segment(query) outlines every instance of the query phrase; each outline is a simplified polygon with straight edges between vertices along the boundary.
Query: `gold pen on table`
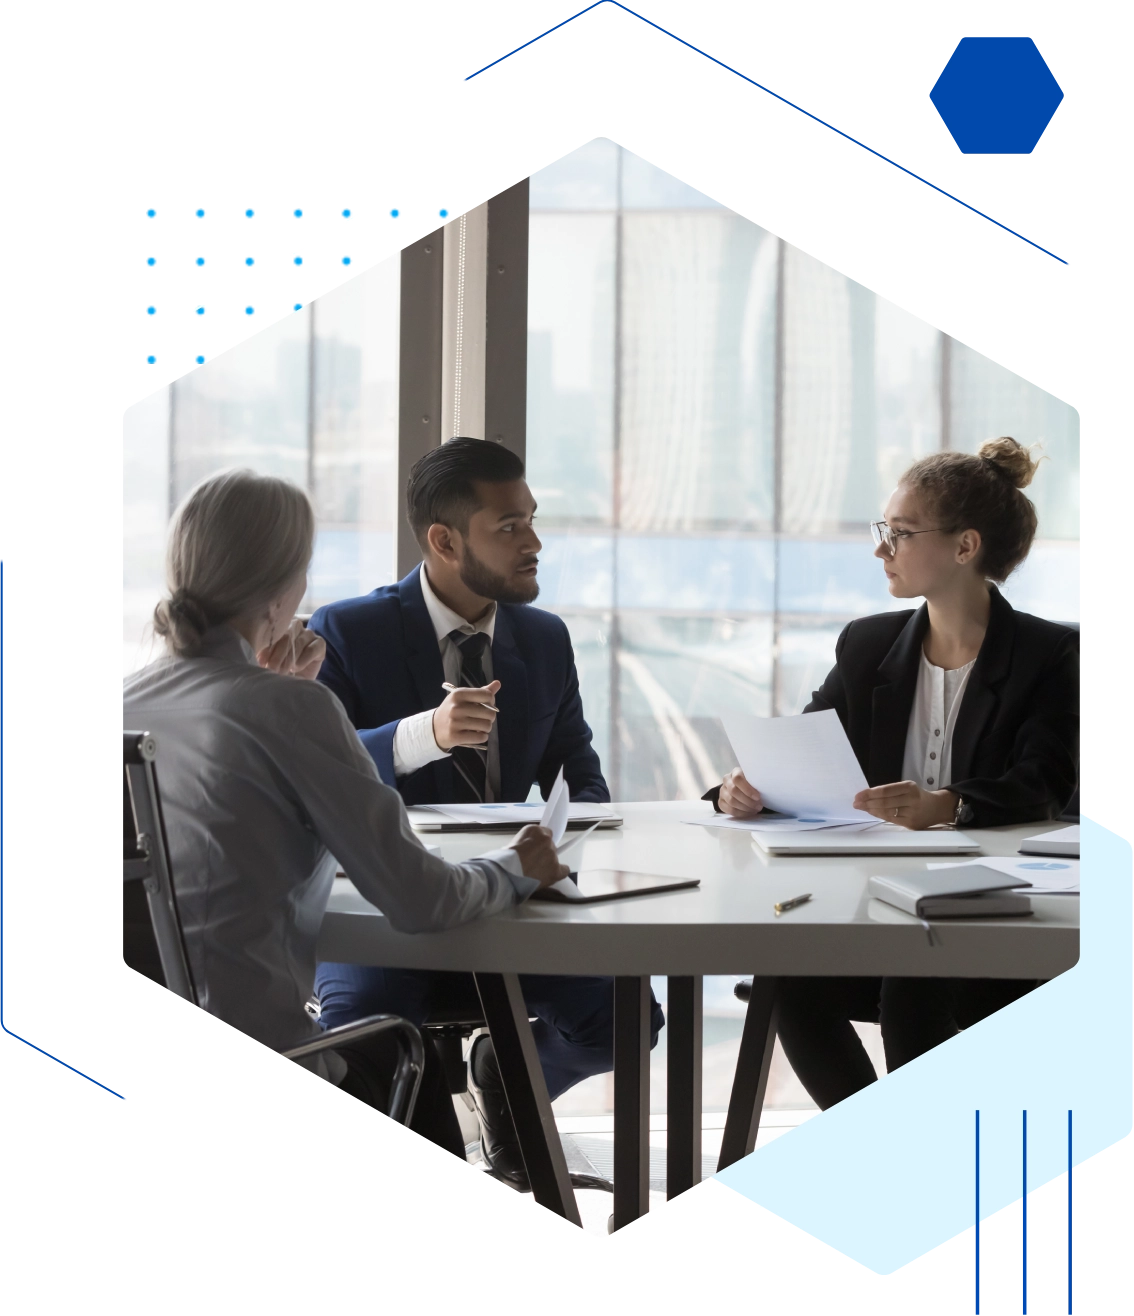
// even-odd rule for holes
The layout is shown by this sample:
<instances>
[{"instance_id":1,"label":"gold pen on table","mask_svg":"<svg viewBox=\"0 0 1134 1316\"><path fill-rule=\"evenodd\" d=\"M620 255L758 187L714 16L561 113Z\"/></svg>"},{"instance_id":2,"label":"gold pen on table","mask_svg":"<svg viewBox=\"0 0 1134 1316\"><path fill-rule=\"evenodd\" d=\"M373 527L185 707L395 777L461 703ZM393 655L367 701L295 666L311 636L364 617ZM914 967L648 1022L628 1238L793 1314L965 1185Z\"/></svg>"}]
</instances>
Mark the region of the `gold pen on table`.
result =
<instances>
[{"instance_id":1,"label":"gold pen on table","mask_svg":"<svg viewBox=\"0 0 1134 1316\"><path fill-rule=\"evenodd\" d=\"M812 899L811 893L808 893L774 904L774 913L777 918L783 913L791 910L806 903Z\"/></svg>"},{"instance_id":2,"label":"gold pen on table","mask_svg":"<svg viewBox=\"0 0 1134 1316\"><path fill-rule=\"evenodd\" d=\"M442 682L442 688L448 692L453 692L459 689L465 689L470 687L459 687L448 682ZM497 707L480 701L475 701L482 707L494 712L498 711Z\"/></svg>"}]
</instances>

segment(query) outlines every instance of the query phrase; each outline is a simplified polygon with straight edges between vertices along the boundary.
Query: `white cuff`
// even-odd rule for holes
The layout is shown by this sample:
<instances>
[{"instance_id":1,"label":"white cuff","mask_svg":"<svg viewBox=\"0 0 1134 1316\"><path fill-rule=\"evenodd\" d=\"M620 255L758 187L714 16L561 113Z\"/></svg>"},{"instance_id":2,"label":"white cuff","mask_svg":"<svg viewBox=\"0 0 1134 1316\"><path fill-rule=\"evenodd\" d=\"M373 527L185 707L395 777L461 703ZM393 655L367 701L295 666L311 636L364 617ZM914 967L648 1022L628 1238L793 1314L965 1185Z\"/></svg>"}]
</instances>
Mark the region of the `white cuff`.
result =
<instances>
[{"instance_id":1,"label":"white cuff","mask_svg":"<svg viewBox=\"0 0 1134 1316\"><path fill-rule=\"evenodd\" d=\"M539 888L539 881L524 875L519 854L514 848L509 847L491 851L476 858L492 861L505 871L515 889L518 900L522 901Z\"/></svg>"},{"instance_id":2,"label":"white cuff","mask_svg":"<svg viewBox=\"0 0 1134 1316\"><path fill-rule=\"evenodd\" d=\"M392 748L395 774L399 777L410 775L431 762L447 757L447 753L438 746L433 734L432 723L434 710L427 710L400 720L394 734Z\"/></svg>"}]
</instances>

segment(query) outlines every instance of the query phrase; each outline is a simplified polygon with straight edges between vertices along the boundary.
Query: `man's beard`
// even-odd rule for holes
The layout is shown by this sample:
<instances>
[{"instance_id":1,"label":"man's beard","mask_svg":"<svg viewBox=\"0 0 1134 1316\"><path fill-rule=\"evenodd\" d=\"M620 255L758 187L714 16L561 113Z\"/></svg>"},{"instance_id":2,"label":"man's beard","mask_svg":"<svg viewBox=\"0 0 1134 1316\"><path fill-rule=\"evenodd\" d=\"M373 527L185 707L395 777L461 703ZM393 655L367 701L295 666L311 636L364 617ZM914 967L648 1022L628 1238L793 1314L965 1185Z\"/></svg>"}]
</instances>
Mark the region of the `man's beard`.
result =
<instances>
[{"instance_id":1,"label":"man's beard","mask_svg":"<svg viewBox=\"0 0 1134 1316\"><path fill-rule=\"evenodd\" d=\"M503 576L493 572L475 556L466 543L464 556L460 569L461 580L466 587L481 597L507 604L524 604L534 602L539 592L538 580L533 576L529 584L522 586L510 586Z\"/></svg>"}]
</instances>

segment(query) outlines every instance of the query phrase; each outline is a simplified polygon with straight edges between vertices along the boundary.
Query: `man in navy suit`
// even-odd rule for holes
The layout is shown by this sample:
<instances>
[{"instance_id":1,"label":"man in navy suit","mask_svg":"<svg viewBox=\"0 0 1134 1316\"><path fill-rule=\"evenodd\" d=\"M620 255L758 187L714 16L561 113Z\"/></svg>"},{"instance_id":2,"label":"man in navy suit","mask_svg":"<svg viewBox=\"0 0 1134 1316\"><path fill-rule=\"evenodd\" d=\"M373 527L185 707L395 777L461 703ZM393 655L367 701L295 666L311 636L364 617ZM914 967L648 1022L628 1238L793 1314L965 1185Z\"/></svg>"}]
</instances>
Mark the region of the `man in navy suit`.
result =
<instances>
[{"instance_id":1,"label":"man in navy suit","mask_svg":"<svg viewBox=\"0 0 1134 1316\"><path fill-rule=\"evenodd\" d=\"M607 802L610 797L583 713L569 632L560 618L536 608L539 541L532 526L536 508L519 458L496 443L459 437L428 453L413 467L406 490L408 520L423 551L423 563L395 585L318 609L309 626L325 639L328 651L318 678L336 692L386 783L397 788L407 804L526 800L534 781L546 798L561 767L573 801ZM521 981L551 1099L586 1077L610 1071L613 1061L613 991L611 978L524 975ZM396 1012L416 1022L440 1006L477 1006L471 975L320 963L315 982L325 1028L375 1013ZM476 1038L469 1059L469 1087L477 1107L485 1159L497 1175L524 1189L527 1180L489 1037ZM653 1002L652 1043L664 1020Z\"/></svg>"}]
</instances>

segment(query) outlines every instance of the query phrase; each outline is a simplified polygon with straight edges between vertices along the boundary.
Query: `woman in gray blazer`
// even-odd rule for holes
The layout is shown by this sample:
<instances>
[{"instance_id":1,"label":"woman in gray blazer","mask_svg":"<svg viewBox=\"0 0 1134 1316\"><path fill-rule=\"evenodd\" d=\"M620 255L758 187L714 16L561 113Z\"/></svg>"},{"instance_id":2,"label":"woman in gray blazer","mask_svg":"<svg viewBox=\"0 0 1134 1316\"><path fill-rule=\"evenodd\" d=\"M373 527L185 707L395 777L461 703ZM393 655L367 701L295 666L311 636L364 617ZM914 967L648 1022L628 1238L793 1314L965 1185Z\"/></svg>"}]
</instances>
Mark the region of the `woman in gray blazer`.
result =
<instances>
[{"instance_id":1,"label":"woman in gray blazer","mask_svg":"<svg viewBox=\"0 0 1134 1316\"><path fill-rule=\"evenodd\" d=\"M338 862L361 892L401 931L438 931L505 909L566 874L546 830L529 825L510 846L452 865L426 851L411 828L399 793L384 785L337 698L316 680L325 644L294 618L305 591L314 538L314 515L306 494L284 480L234 470L208 479L191 492L173 516L167 554L168 595L156 607L153 626L167 653L124 681L124 724L154 734L159 747L158 774L188 957L203 1008L276 1050L320 1033L304 1007L313 991L316 939ZM317 1073L381 1109L387 1096L389 1039L378 1038L310 1062ZM435 1053L426 1041L426 1070L412 1127L463 1157L462 1139Z\"/></svg>"}]
</instances>

